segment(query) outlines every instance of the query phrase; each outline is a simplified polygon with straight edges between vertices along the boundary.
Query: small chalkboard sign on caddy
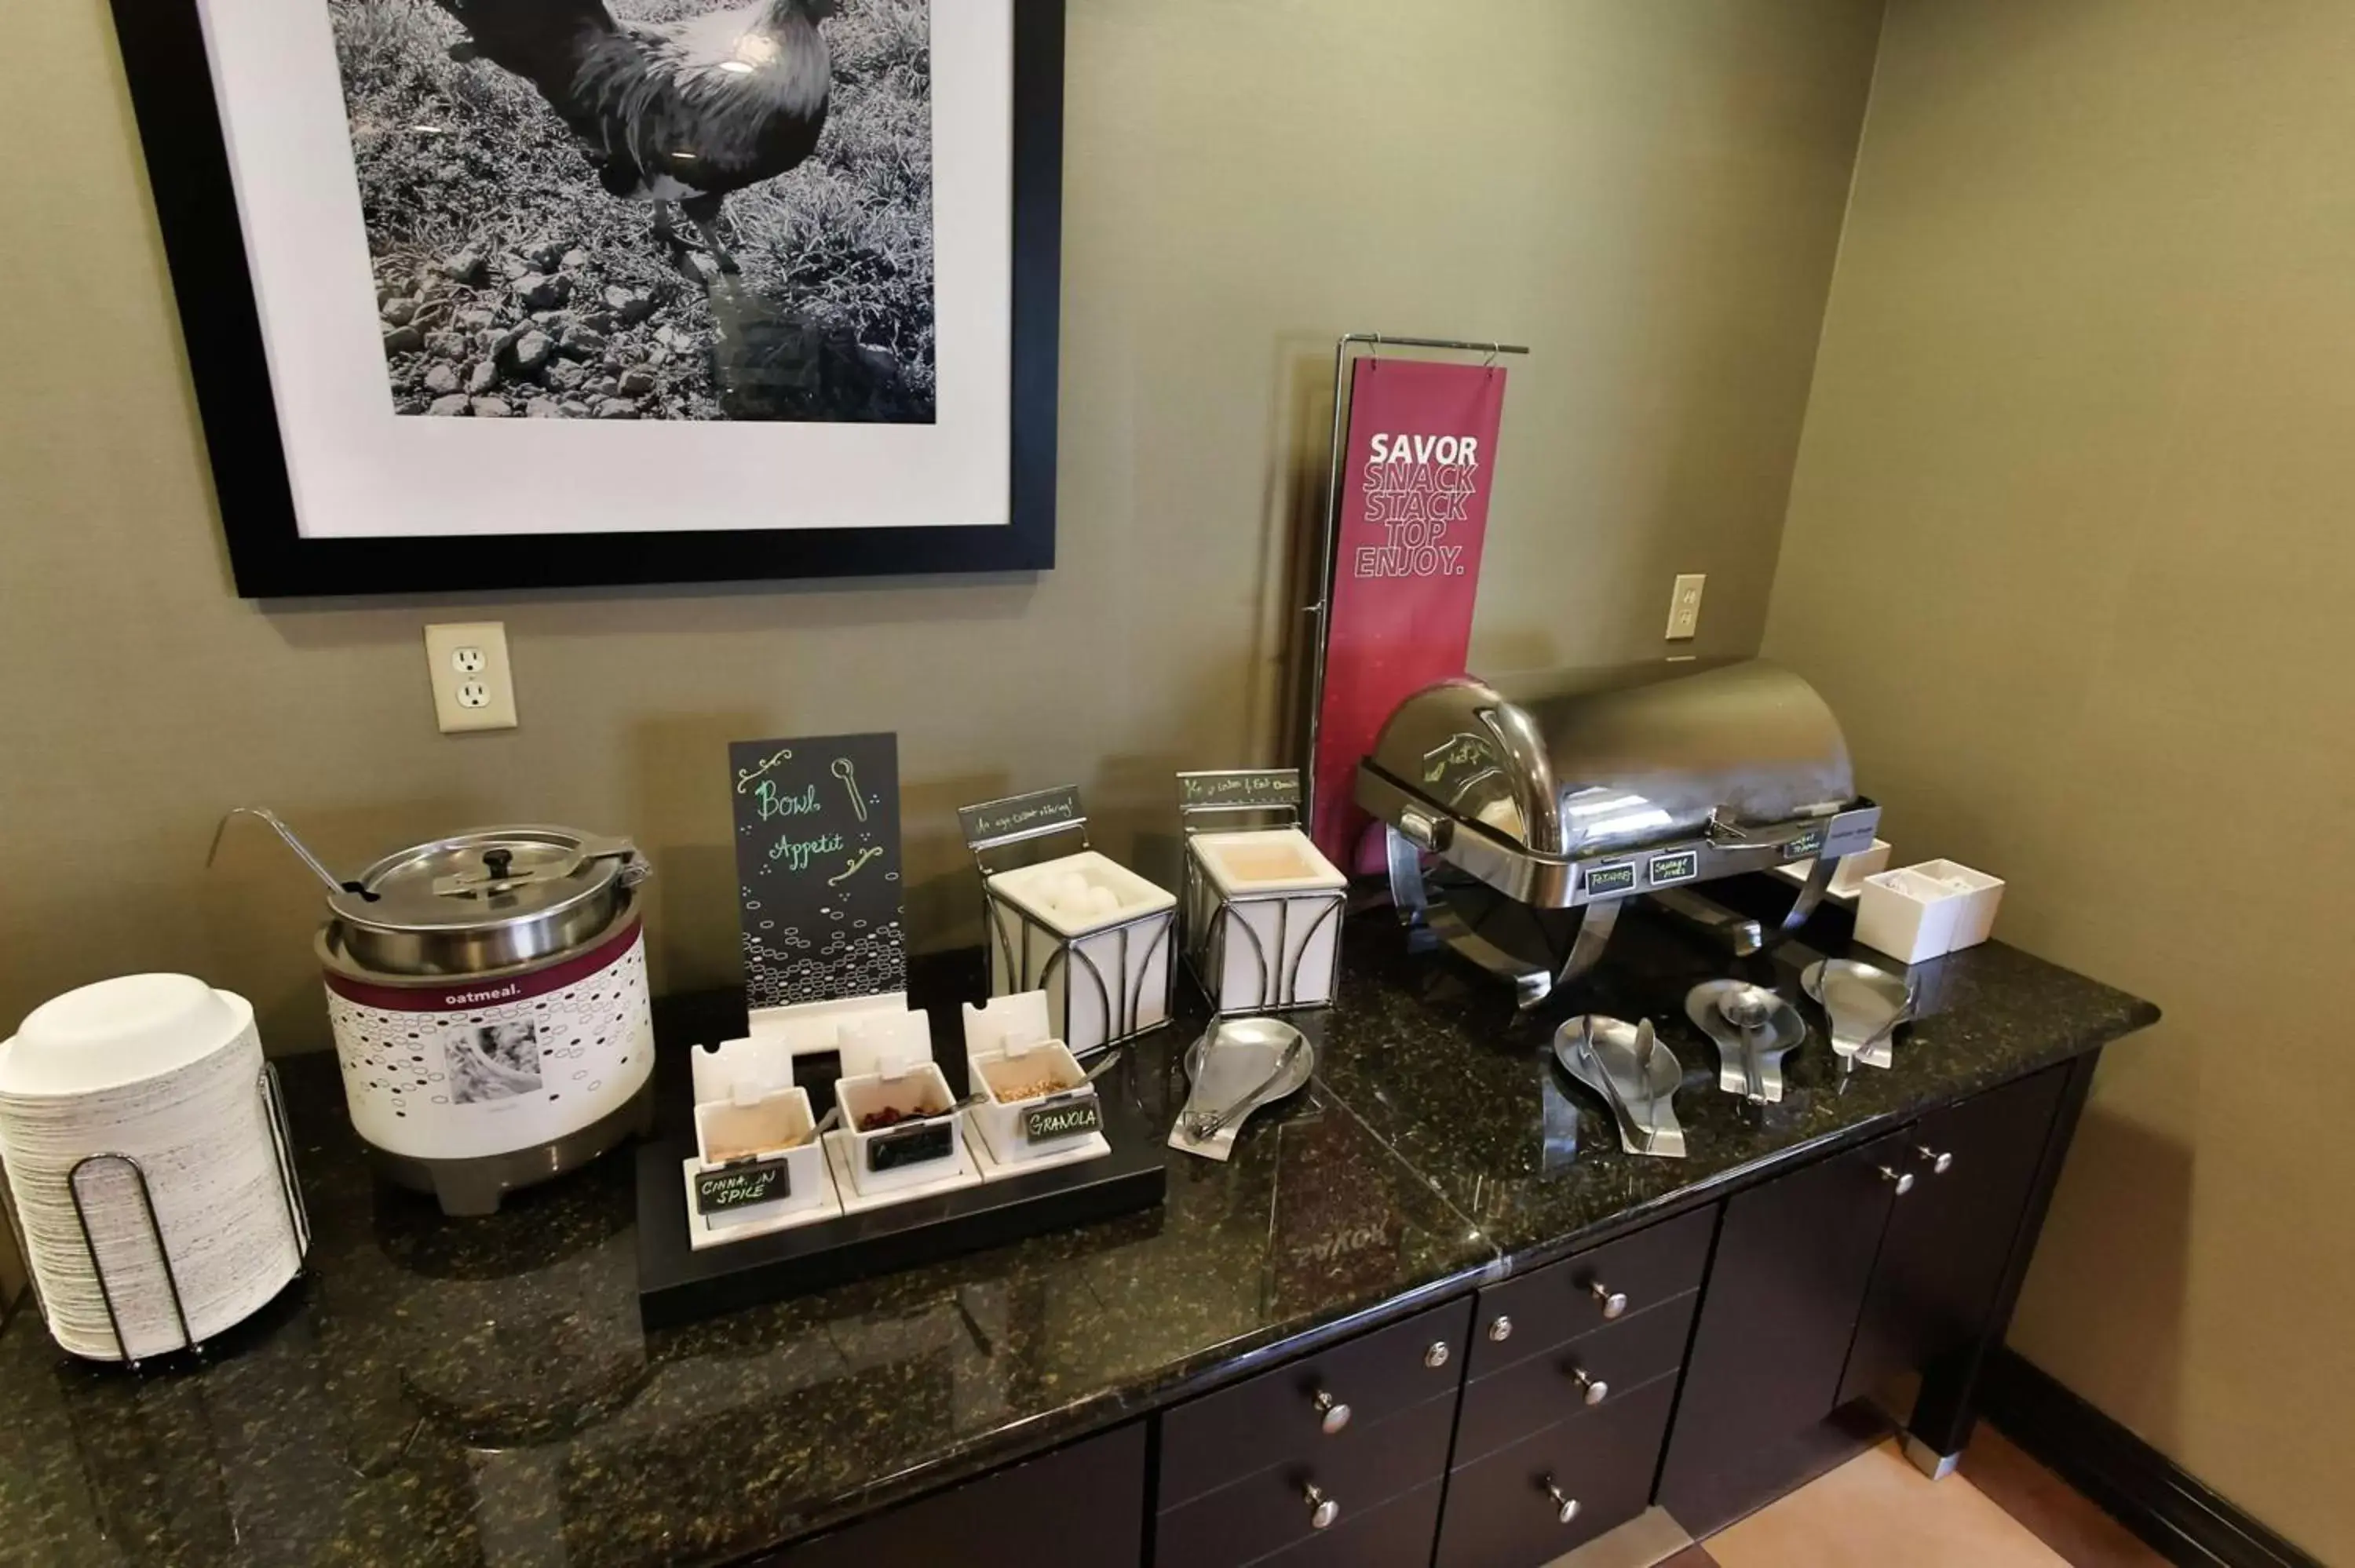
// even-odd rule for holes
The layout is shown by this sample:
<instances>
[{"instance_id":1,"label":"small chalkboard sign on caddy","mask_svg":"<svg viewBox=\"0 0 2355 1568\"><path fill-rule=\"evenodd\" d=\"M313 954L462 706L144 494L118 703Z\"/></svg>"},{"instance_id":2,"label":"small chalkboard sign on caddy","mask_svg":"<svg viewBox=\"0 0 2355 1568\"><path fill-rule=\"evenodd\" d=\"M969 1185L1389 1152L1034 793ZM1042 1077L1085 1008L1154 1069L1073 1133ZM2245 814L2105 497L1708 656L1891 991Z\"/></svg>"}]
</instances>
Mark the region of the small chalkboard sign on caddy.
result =
<instances>
[{"instance_id":1,"label":"small chalkboard sign on caddy","mask_svg":"<svg viewBox=\"0 0 2355 1568\"><path fill-rule=\"evenodd\" d=\"M743 1039L698 1044L681 1054L692 1085L687 1115L639 1154L640 1315L652 1329L1071 1225L1158 1206L1165 1192L1164 1152L1123 1065L1091 1080L1067 1048L1041 994L1011 992L964 1011L962 1044L909 1003L897 736L872 734L740 742L730 748L728 769L750 1027ZM1014 832L1081 821L1075 790L961 812L969 841L976 825Z\"/></svg>"}]
</instances>

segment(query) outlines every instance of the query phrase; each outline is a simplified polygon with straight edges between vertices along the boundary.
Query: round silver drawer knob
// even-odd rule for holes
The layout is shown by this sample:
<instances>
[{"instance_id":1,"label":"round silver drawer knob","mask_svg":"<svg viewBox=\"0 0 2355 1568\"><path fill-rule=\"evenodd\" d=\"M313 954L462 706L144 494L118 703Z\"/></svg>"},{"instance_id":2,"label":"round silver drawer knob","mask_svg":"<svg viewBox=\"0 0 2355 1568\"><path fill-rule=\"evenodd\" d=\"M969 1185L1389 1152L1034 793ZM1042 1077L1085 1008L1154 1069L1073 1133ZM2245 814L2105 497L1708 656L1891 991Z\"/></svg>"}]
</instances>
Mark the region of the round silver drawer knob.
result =
<instances>
[{"instance_id":1,"label":"round silver drawer knob","mask_svg":"<svg viewBox=\"0 0 2355 1568\"><path fill-rule=\"evenodd\" d=\"M1426 1348L1423 1357L1423 1365L1434 1370L1445 1367L1451 1359L1451 1349L1445 1341L1436 1341Z\"/></svg>"},{"instance_id":2,"label":"round silver drawer knob","mask_svg":"<svg viewBox=\"0 0 2355 1568\"><path fill-rule=\"evenodd\" d=\"M1896 1195L1902 1196L1912 1192L1915 1182L1915 1176L1910 1171L1899 1172L1885 1165L1878 1168L1879 1176L1892 1185Z\"/></svg>"},{"instance_id":3,"label":"round silver drawer knob","mask_svg":"<svg viewBox=\"0 0 2355 1568\"><path fill-rule=\"evenodd\" d=\"M1337 1520L1340 1510L1338 1503L1312 1482L1304 1486L1304 1496L1310 1508L1310 1521L1313 1529L1320 1531L1330 1528Z\"/></svg>"},{"instance_id":4,"label":"round silver drawer knob","mask_svg":"<svg viewBox=\"0 0 2355 1568\"><path fill-rule=\"evenodd\" d=\"M1596 1281L1590 1287L1590 1292L1604 1318L1616 1319L1627 1310L1628 1298L1624 1293L1615 1291L1601 1281Z\"/></svg>"},{"instance_id":5,"label":"round silver drawer knob","mask_svg":"<svg viewBox=\"0 0 2355 1568\"><path fill-rule=\"evenodd\" d=\"M1352 1415L1350 1406L1338 1401L1328 1392L1319 1390L1311 1403L1320 1418L1320 1428L1327 1436L1338 1433L1348 1426Z\"/></svg>"},{"instance_id":6,"label":"round silver drawer knob","mask_svg":"<svg viewBox=\"0 0 2355 1568\"><path fill-rule=\"evenodd\" d=\"M1578 1499L1566 1494L1557 1483L1553 1476L1548 1473L1540 1479L1542 1488L1555 1506L1557 1520L1565 1526L1574 1521L1581 1510Z\"/></svg>"},{"instance_id":7,"label":"round silver drawer knob","mask_svg":"<svg viewBox=\"0 0 2355 1568\"><path fill-rule=\"evenodd\" d=\"M1936 1151L1927 1146L1917 1146L1916 1153L1930 1166L1933 1174L1944 1174L1952 1169L1954 1159L1952 1151Z\"/></svg>"},{"instance_id":8,"label":"round silver drawer knob","mask_svg":"<svg viewBox=\"0 0 2355 1568\"><path fill-rule=\"evenodd\" d=\"M1583 1404L1590 1406L1599 1404L1608 1397L1609 1388L1607 1382L1594 1377L1584 1369L1573 1366L1570 1371L1573 1383L1582 1392Z\"/></svg>"},{"instance_id":9,"label":"round silver drawer knob","mask_svg":"<svg viewBox=\"0 0 2355 1568\"><path fill-rule=\"evenodd\" d=\"M1487 1331L1488 1339L1496 1343L1508 1340L1513 1331L1513 1323L1508 1316L1499 1315L1490 1324Z\"/></svg>"}]
</instances>

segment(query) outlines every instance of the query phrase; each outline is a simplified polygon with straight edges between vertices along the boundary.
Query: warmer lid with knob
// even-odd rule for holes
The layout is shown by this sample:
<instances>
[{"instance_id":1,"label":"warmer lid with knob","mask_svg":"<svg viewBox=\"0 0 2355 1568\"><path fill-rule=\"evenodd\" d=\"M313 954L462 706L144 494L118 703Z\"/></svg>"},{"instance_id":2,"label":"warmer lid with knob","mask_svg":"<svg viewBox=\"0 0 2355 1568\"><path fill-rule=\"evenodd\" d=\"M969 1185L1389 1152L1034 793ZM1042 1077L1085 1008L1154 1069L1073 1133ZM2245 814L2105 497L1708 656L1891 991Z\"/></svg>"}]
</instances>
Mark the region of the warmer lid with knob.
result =
<instances>
[{"instance_id":1,"label":"warmer lid with knob","mask_svg":"<svg viewBox=\"0 0 2355 1568\"><path fill-rule=\"evenodd\" d=\"M213 842L216 856L229 820L247 815L264 821L326 887L330 919L319 940L331 966L388 978L478 977L571 953L605 937L631 913L631 891L651 870L631 840L554 826L530 825L476 829L398 851L347 881L336 875L273 811L238 807L225 816Z\"/></svg>"},{"instance_id":2,"label":"warmer lid with knob","mask_svg":"<svg viewBox=\"0 0 2355 1568\"><path fill-rule=\"evenodd\" d=\"M627 903L627 891L649 874L633 842L550 825L481 828L400 851L376 863L327 900L336 927L332 946L355 964L387 974L473 976L578 948L607 928Z\"/></svg>"}]
</instances>

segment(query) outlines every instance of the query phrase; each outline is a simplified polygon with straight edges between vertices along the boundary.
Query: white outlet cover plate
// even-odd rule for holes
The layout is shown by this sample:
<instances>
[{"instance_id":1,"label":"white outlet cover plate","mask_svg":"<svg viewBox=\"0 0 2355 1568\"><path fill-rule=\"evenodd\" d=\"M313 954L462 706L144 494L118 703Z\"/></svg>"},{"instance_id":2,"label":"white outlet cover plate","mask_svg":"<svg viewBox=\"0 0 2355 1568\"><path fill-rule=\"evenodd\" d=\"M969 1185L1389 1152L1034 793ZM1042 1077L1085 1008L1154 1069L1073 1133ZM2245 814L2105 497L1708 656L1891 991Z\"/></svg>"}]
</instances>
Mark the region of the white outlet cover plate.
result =
<instances>
[{"instance_id":1,"label":"white outlet cover plate","mask_svg":"<svg viewBox=\"0 0 2355 1568\"><path fill-rule=\"evenodd\" d=\"M503 622L431 624L423 629L437 723L442 733L517 728L518 721L509 655ZM483 701L470 703L461 698L461 686L479 687Z\"/></svg>"},{"instance_id":2,"label":"white outlet cover plate","mask_svg":"<svg viewBox=\"0 0 2355 1568\"><path fill-rule=\"evenodd\" d=\"M1690 640L1697 636L1702 600L1706 583L1706 574L1686 574L1676 578L1666 639L1672 641Z\"/></svg>"}]
</instances>

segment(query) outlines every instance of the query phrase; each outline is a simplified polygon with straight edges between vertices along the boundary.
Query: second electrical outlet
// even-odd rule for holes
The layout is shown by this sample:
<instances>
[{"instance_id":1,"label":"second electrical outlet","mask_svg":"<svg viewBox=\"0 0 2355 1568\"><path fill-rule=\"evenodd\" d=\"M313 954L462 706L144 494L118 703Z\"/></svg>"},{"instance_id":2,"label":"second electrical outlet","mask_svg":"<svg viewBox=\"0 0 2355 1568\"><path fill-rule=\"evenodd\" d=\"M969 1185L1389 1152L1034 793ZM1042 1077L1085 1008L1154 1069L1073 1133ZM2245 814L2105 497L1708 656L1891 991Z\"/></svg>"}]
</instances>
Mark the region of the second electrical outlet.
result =
<instances>
[{"instance_id":1,"label":"second electrical outlet","mask_svg":"<svg viewBox=\"0 0 2355 1568\"><path fill-rule=\"evenodd\" d=\"M1671 641L1691 640L1697 636L1706 578L1705 574L1679 575L1676 579L1666 638Z\"/></svg>"},{"instance_id":2,"label":"second electrical outlet","mask_svg":"<svg viewBox=\"0 0 2355 1568\"><path fill-rule=\"evenodd\" d=\"M515 728L518 722L510 662L503 622L427 625L424 631L437 724L442 733Z\"/></svg>"}]
</instances>

